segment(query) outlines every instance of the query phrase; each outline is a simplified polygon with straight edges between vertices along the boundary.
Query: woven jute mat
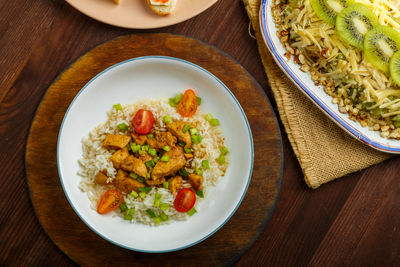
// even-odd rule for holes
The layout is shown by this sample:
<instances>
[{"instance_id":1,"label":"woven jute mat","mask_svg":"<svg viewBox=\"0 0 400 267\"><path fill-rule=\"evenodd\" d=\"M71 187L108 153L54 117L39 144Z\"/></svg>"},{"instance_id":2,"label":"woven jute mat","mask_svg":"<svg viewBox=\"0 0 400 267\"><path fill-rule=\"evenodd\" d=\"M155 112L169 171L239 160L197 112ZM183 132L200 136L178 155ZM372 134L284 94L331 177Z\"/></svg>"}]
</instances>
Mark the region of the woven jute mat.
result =
<instances>
[{"instance_id":1,"label":"woven jute mat","mask_svg":"<svg viewBox=\"0 0 400 267\"><path fill-rule=\"evenodd\" d=\"M309 187L316 189L323 184L351 173L365 168L382 161L392 156L392 155L377 151L367 146L356 140L335 124L316 107L285 75L275 63L265 45L260 32L259 21L259 16L260 0L243 0L249 17L255 33L262 62L265 70L279 111L280 117L285 128L289 140L298 159L303 172L305 181Z\"/></svg>"}]
</instances>

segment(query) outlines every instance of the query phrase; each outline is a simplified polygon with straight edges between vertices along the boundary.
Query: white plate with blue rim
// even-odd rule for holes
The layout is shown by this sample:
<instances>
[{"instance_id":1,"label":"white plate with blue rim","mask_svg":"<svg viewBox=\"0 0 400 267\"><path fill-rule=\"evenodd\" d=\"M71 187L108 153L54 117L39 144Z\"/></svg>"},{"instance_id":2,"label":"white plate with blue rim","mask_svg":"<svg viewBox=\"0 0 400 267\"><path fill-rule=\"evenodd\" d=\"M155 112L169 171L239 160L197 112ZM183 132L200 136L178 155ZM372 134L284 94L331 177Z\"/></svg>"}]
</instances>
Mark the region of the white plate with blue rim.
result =
<instances>
[{"instance_id":1,"label":"white plate with blue rim","mask_svg":"<svg viewBox=\"0 0 400 267\"><path fill-rule=\"evenodd\" d=\"M175 251L192 246L206 239L223 226L236 211L245 195L251 178L254 158L253 141L250 127L244 111L231 91L216 77L206 70L190 62L176 58L160 56L150 56L135 58L121 62L101 72L83 87L71 103L65 115L59 133L57 151L57 161L60 180L66 196L73 209L87 226L103 238L119 246L136 251L155 253ZM81 178L77 173L80 167L78 161L82 156L82 147L81 140L97 125L107 120L106 112L115 104L119 103L124 106L146 98L160 99L172 97L188 88L195 88L202 99L201 109L219 118L227 146L230 150L230 162L225 176L221 177L217 185L211 189L197 213L185 221L177 221L166 225L150 226L139 223L132 223L112 214L101 215L91 208L87 195L78 188Z\"/></svg>"},{"instance_id":2,"label":"white plate with blue rim","mask_svg":"<svg viewBox=\"0 0 400 267\"><path fill-rule=\"evenodd\" d=\"M262 0L260 8L259 19L261 32L266 45L277 64L295 85L319 108L338 125L353 137L375 149L385 152L399 154L400 152L400 141L381 137L379 132L370 130L368 127L363 128L360 123L350 120L347 114L340 113L337 105L332 103L332 98L325 93L322 86L316 86L312 80L310 74L301 71L300 66L293 61L293 59L289 60L284 56L286 50L277 36L277 29L272 15L271 8L273 0Z\"/></svg>"}]
</instances>

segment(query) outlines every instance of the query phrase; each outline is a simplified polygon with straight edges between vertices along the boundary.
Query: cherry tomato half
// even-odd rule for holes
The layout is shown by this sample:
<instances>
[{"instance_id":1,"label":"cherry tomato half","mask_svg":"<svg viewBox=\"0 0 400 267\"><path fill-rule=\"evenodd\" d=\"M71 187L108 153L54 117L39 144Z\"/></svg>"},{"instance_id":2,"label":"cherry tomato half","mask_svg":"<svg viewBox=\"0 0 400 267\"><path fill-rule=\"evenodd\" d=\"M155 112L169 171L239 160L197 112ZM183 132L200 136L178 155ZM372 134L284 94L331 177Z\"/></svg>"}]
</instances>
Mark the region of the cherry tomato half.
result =
<instances>
[{"instance_id":1,"label":"cherry tomato half","mask_svg":"<svg viewBox=\"0 0 400 267\"><path fill-rule=\"evenodd\" d=\"M148 110L141 109L139 110L138 110L134 117L132 121L132 124L136 132L140 134L148 134L152 128L154 123L154 117L152 112Z\"/></svg>"},{"instance_id":2,"label":"cherry tomato half","mask_svg":"<svg viewBox=\"0 0 400 267\"><path fill-rule=\"evenodd\" d=\"M123 197L122 193L117 190L109 190L105 192L101 198L97 208L98 213L103 214L110 212L116 209L121 205L123 201Z\"/></svg>"},{"instance_id":3,"label":"cherry tomato half","mask_svg":"<svg viewBox=\"0 0 400 267\"><path fill-rule=\"evenodd\" d=\"M185 188L181 190L177 193L174 203L174 206L177 211L182 213L187 212L193 207L196 201L196 196L193 190L192 190L188 188Z\"/></svg>"},{"instance_id":4,"label":"cherry tomato half","mask_svg":"<svg viewBox=\"0 0 400 267\"><path fill-rule=\"evenodd\" d=\"M197 99L195 94L193 90L191 89L187 89L189 90L186 90L181 100L178 104L177 109L178 113L184 117L190 117L196 113L198 105L197 104Z\"/></svg>"}]
</instances>

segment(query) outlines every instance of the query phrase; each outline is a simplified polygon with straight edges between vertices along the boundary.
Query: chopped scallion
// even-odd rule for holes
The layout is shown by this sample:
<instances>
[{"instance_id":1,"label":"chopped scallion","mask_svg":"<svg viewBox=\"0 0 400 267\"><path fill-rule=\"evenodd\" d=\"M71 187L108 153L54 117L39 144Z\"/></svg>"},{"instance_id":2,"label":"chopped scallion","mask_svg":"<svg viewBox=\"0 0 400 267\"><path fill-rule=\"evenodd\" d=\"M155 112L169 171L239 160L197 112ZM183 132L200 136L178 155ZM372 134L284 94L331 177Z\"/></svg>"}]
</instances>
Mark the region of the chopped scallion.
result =
<instances>
[{"instance_id":1,"label":"chopped scallion","mask_svg":"<svg viewBox=\"0 0 400 267\"><path fill-rule=\"evenodd\" d=\"M122 107L120 103L113 105L113 109L114 108L117 110L122 110Z\"/></svg>"},{"instance_id":2,"label":"chopped scallion","mask_svg":"<svg viewBox=\"0 0 400 267\"><path fill-rule=\"evenodd\" d=\"M168 189L169 187L169 182L163 182L163 188Z\"/></svg>"},{"instance_id":3,"label":"chopped scallion","mask_svg":"<svg viewBox=\"0 0 400 267\"><path fill-rule=\"evenodd\" d=\"M161 212L160 217L161 220L163 221L167 221L168 220L168 216L163 212Z\"/></svg>"},{"instance_id":4,"label":"chopped scallion","mask_svg":"<svg viewBox=\"0 0 400 267\"><path fill-rule=\"evenodd\" d=\"M224 146L220 148L220 149L222 155L226 155L229 151L228 148L227 148Z\"/></svg>"},{"instance_id":5,"label":"chopped scallion","mask_svg":"<svg viewBox=\"0 0 400 267\"><path fill-rule=\"evenodd\" d=\"M174 97L174 100L177 105L181 100L183 98L183 94L178 94L178 95Z\"/></svg>"},{"instance_id":6,"label":"chopped scallion","mask_svg":"<svg viewBox=\"0 0 400 267\"><path fill-rule=\"evenodd\" d=\"M187 214L190 216L194 215L197 211L194 207L188 211Z\"/></svg>"},{"instance_id":7,"label":"chopped scallion","mask_svg":"<svg viewBox=\"0 0 400 267\"><path fill-rule=\"evenodd\" d=\"M184 142L180 142L182 141L178 142L178 145L182 147L183 147L187 144Z\"/></svg>"},{"instance_id":8,"label":"chopped scallion","mask_svg":"<svg viewBox=\"0 0 400 267\"><path fill-rule=\"evenodd\" d=\"M151 161L146 161L145 164L147 168L151 168L155 166L155 164L153 160L149 160Z\"/></svg>"},{"instance_id":9,"label":"chopped scallion","mask_svg":"<svg viewBox=\"0 0 400 267\"><path fill-rule=\"evenodd\" d=\"M140 192L139 195L143 200L146 196L146 192Z\"/></svg>"},{"instance_id":10,"label":"chopped scallion","mask_svg":"<svg viewBox=\"0 0 400 267\"><path fill-rule=\"evenodd\" d=\"M216 126L220 125L219 120L215 118L214 118L210 120L210 123L212 126Z\"/></svg>"},{"instance_id":11,"label":"chopped scallion","mask_svg":"<svg viewBox=\"0 0 400 267\"><path fill-rule=\"evenodd\" d=\"M142 150L147 151L149 150L149 145L147 144L142 146Z\"/></svg>"},{"instance_id":12,"label":"chopped scallion","mask_svg":"<svg viewBox=\"0 0 400 267\"><path fill-rule=\"evenodd\" d=\"M132 220L132 215L128 214L124 214L124 220L130 220L128 221Z\"/></svg>"},{"instance_id":13,"label":"chopped scallion","mask_svg":"<svg viewBox=\"0 0 400 267\"><path fill-rule=\"evenodd\" d=\"M127 213L130 215L133 215L135 213L135 209L134 208L130 208Z\"/></svg>"},{"instance_id":14,"label":"chopped scallion","mask_svg":"<svg viewBox=\"0 0 400 267\"><path fill-rule=\"evenodd\" d=\"M129 176L135 179L137 179L139 176L132 172L128 174L130 175Z\"/></svg>"},{"instance_id":15,"label":"chopped scallion","mask_svg":"<svg viewBox=\"0 0 400 267\"><path fill-rule=\"evenodd\" d=\"M200 198L204 198L204 194L202 190L197 190L196 193L196 195L200 197Z\"/></svg>"},{"instance_id":16,"label":"chopped scallion","mask_svg":"<svg viewBox=\"0 0 400 267\"><path fill-rule=\"evenodd\" d=\"M152 218L156 217L155 213L152 211L154 210L148 209L146 211L149 215L151 218Z\"/></svg>"},{"instance_id":17,"label":"chopped scallion","mask_svg":"<svg viewBox=\"0 0 400 267\"><path fill-rule=\"evenodd\" d=\"M211 121L213 118L213 116L209 113L204 116L204 117L207 121Z\"/></svg>"},{"instance_id":18,"label":"chopped scallion","mask_svg":"<svg viewBox=\"0 0 400 267\"><path fill-rule=\"evenodd\" d=\"M202 101L201 97L196 97L197 105L200 106L201 105L201 101Z\"/></svg>"},{"instance_id":19,"label":"chopped scallion","mask_svg":"<svg viewBox=\"0 0 400 267\"><path fill-rule=\"evenodd\" d=\"M166 162L168 162L170 159L171 158L167 155L163 155L161 158L161 161Z\"/></svg>"},{"instance_id":20,"label":"chopped scallion","mask_svg":"<svg viewBox=\"0 0 400 267\"><path fill-rule=\"evenodd\" d=\"M128 129L128 125L126 123L122 123L118 125L121 131L127 131Z\"/></svg>"},{"instance_id":21,"label":"chopped scallion","mask_svg":"<svg viewBox=\"0 0 400 267\"><path fill-rule=\"evenodd\" d=\"M189 173L183 168L181 168L178 172L178 174L185 177L189 176Z\"/></svg>"},{"instance_id":22,"label":"chopped scallion","mask_svg":"<svg viewBox=\"0 0 400 267\"><path fill-rule=\"evenodd\" d=\"M161 223L161 218L159 217L154 217L153 219L154 223L158 224Z\"/></svg>"},{"instance_id":23,"label":"chopped scallion","mask_svg":"<svg viewBox=\"0 0 400 267\"><path fill-rule=\"evenodd\" d=\"M162 195L158 193L155 194L155 199L161 199Z\"/></svg>"},{"instance_id":24,"label":"chopped scallion","mask_svg":"<svg viewBox=\"0 0 400 267\"><path fill-rule=\"evenodd\" d=\"M165 116L164 115L163 120L166 124L168 124L172 123L172 120L170 116Z\"/></svg>"},{"instance_id":25,"label":"chopped scallion","mask_svg":"<svg viewBox=\"0 0 400 267\"><path fill-rule=\"evenodd\" d=\"M151 191L151 188L146 186L146 187L139 188L139 191L142 192L147 192Z\"/></svg>"},{"instance_id":26,"label":"chopped scallion","mask_svg":"<svg viewBox=\"0 0 400 267\"><path fill-rule=\"evenodd\" d=\"M153 139L154 137L154 135L153 134L149 134L147 135L148 139Z\"/></svg>"},{"instance_id":27,"label":"chopped scallion","mask_svg":"<svg viewBox=\"0 0 400 267\"><path fill-rule=\"evenodd\" d=\"M162 148L162 149L168 152L169 151L172 149L167 145Z\"/></svg>"},{"instance_id":28,"label":"chopped scallion","mask_svg":"<svg viewBox=\"0 0 400 267\"><path fill-rule=\"evenodd\" d=\"M135 179L142 183L144 183L145 182L143 177L139 177L139 176Z\"/></svg>"},{"instance_id":29,"label":"chopped scallion","mask_svg":"<svg viewBox=\"0 0 400 267\"><path fill-rule=\"evenodd\" d=\"M167 203L161 203L160 205L160 209L163 210L167 210L169 208L169 204Z\"/></svg>"},{"instance_id":30,"label":"chopped scallion","mask_svg":"<svg viewBox=\"0 0 400 267\"><path fill-rule=\"evenodd\" d=\"M160 205L160 199L155 199L154 201L154 205L155 207L159 207Z\"/></svg>"},{"instance_id":31,"label":"chopped scallion","mask_svg":"<svg viewBox=\"0 0 400 267\"><path fill-rule=\"evenodd\" d=\"M184 148L184 151L187 153L192 153L192 149L190 148Z\"/></svg>"},{"instance_id":32,"label":"chopped scallion","mask_svg":"<svg viewBox=\"0 0 400 267\"><path fill-rule=\"evenodd\" d=\"M124 202L122 203L121 203L120 207L119 207L121 212L124 212L128 209L126 203Z\"/></svg>"},{"instance_id":33,"label":"chopped scallion","mask_svg":"<svg viewBox=\"0 0 400 267\"><path fill-rule=\"evenodd\" d=\"M208 160L203 160L202 163L202 167L205 169L210 169L210 168Z\"/></svg>"},{"instance_id":34,"label":"chopped scallion","mask_svg":"<svg viewBox=\"0 0 400 267\"><path fill-rule=\"evenodd\" d=\"M191 125L190 124L186 124L182 129L182 132L185 133L190 129Z\"/></svg>"},{"instance_id":35,"label":"chopped scallion","mask_svg":"<svg viewBox=\"0 0 400 267\"><path fill-rule=\"evenodd\" d=\"M135 153L139 151L140 147L139 145L136 145L136 143L132 143L131 141L130 145L132 152Z\"/></svg>"},{"instance_id":36,"label":"chopped scallion","mask_svg":"<svg viewBox=\"0 0 400 267\"><path fill-rule=\"evenodd\" d=\"M197 144L201 142L202 138L198 133L194 135L191 135L192 142L195 144Z\"/></svg>"},{"instance_id":37,"label":"chopped scallion","mask_svg":"<svg viewBox=\"0 0 400 267\"><path fill-rule=\"evenodd\" d=\"M198 175L203 175L203 171L201 169L195 168L195 173Z\"/></svg>"},{"instance_id":38,"label":"chopped scallion","mask_svg":"<svg viewBox=\"0 0 400 267\"><path fill-rule=\"evenodd\" d=\"M132 197L137 198L138 197L138 193L137 192L133 190L130 194Z\"/></svg>"},{"instance_id":39,"label":"chopped scallion","mask_svg":"<svg viewBox=\"0 0 400 267\"><path fill-rule=\"evenodd\" d=\"M225 156L221 154L216 160L218 163L223 164L225 163Z\"/></svg>"},{"instance_id":40,"label":"chopped scallion","mask_svg":"<svg viewBox=\"0 0 400 267\"><path fill-rule=\"evenodd\" d=\"M150 155L154 157L158 154L157 153L156 149L152 148L149 148L148 153Z\"/></svg>"},{"instance_id":41,"label":"chopped scallion","mask_svg":"<svg viewBox=\"0 0 400 267\"><path fill-rule=\"evenodd\" d=\"M191 135L194 135L198 133L196 132L198 132L196 128L191 128L189 131Z\"/></svg>"},{"instance_id":42,"label":"chopped scallion","mask_svg":"<svg viewBox=\"0 0 400 267\"><path fill-rule=\"evenodd\" d=\"M159 157L155 157L153 160L154 163L157 163L158 162L160 158Z\"/></svg>"}]
</instances>

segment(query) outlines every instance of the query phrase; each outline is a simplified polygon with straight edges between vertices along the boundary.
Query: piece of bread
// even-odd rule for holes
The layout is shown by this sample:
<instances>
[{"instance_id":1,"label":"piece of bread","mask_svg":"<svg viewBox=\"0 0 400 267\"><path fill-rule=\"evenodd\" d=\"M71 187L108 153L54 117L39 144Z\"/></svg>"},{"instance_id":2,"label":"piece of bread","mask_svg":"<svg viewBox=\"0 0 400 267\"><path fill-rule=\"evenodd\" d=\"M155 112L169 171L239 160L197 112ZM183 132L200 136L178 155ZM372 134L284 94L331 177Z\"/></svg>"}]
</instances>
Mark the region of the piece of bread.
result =
<instances>
[{"instance_id":1,"label":"piece of bread","mask_svg":"<svg viewBox=\"0 0 400 267\"><path fill-rule=\"evenodd\" d=\"M175 8L177 1L178 0L171 0L171 4L166 6L162 5L152 5L150 1L151 0L146 0L146 1L148 5L151 9L152 11L161 16L169 15Z\"/></svg>"}]
</instances>

